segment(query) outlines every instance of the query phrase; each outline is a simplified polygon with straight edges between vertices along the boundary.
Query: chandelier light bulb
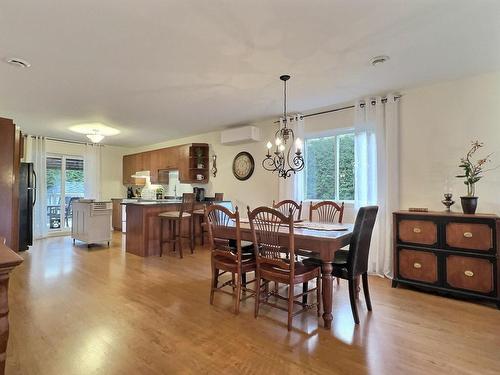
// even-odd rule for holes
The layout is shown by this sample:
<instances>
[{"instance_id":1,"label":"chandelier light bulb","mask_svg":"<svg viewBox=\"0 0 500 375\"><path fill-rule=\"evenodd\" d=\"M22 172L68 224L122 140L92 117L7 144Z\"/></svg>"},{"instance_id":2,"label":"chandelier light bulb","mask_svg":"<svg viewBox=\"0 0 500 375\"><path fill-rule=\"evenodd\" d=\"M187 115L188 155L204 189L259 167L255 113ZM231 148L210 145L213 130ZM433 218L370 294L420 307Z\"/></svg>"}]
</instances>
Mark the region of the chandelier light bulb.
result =
<instances>
[{"instance_id":1,"label":"chandelier light bulb","mask_svg":"<svg viewBox=\"0 0 500 375\"><path fill-rule=\"evenodd\" d=\"M299 138L297 138L295 142L296 151L300 152L302 150L303 144L302 140Z\"/></svg>"},{"instance_id":2,"label":"chandelier light bulb","mask_svg":"<svg viewBox=\"0 0 500 375\"><path fill-rule=\"evenodd\" d=\"M268 147L266 148L270 150L272 147L272 143L269 141L268 141L266 146Z\"/></svg>"},{"instance_id":3,"label":"chandelier light bulb","mask_svg":"<svg viewBox=\"0 0 500 375\"><path fill-rule=\"evenodd\" d=\"M282 144L280 144L279 147L279 151L282 152L285 150L285 146Z\"/></svg>"},{"instance_id":4,"label":"chandelier light bulb","mask_svg":"<svg viewBox=\"0 0 500 375\"><path fill-rule=\"evenodd\" d=\"M275 143L276 146L280 146L282 142L280 138L276 138Z\"/></svg>"}]
</instances>

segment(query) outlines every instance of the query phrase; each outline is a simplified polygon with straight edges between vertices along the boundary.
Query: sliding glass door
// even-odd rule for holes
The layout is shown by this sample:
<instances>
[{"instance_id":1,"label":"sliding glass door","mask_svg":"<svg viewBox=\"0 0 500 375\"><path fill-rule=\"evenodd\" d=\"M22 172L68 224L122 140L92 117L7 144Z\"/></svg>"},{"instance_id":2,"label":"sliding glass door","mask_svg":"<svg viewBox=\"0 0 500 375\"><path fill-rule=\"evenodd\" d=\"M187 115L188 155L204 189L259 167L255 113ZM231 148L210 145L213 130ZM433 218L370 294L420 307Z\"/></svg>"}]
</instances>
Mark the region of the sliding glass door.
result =
<instances>
[{"instance_id":1,"label":"sliding glass door","mask_svg":"<svg viewBox=\"0 0 500 375\"><path fill-rule=\"evenodd\" d=\"M72 204L75 199L84 197L84 171L83 167L84 163L82 157L65 155L48 155L46 160L47 174L47 224L50 231L67 231L71 229L72 221Z\"/></svg>"}]
</instances>

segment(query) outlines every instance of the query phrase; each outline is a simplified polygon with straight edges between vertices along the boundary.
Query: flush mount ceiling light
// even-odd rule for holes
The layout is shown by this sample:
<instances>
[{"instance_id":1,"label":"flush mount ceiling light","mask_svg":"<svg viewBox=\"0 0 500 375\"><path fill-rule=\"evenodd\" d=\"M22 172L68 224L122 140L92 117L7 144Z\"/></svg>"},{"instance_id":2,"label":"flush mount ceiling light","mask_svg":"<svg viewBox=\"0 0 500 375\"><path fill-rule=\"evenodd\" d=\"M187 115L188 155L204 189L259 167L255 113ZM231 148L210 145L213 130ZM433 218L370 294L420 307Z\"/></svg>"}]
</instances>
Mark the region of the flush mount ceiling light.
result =
<instances>
[{"instance_id":1,"label":"flush mount ceiling light","mask_svg":"<svg viewBox=\"0 0 500 375\"><path fill-rule=\"evenodd\" d=\"M116 135L120 133L120 131L108 126L101 123L88 123L86 124L81 124L72 126L69 128L70 130L81 134L85 134L93 143L98 143L102 141L105 136L111 136Z\"/></svg>"},{"instance_id":2,"label":"flush mount ceiling light","mask_svg":"<svg viewBox=\"0 0 500 375\"><path fill-rule=\"evenodd\" d=\"M380 55L380 56L373 57L370 61L371 65L374 66L381 64L382 64L390 59L389 56L384 55Z\"/></svg>"},{"instance_id":3,"label":"flush mount ceiling light","mask_svg":"<svg viewBox=\"0 0 500 375\"><path fill-rule=\"evenodd\" d=\"M31 64L27 61L21 58L11 57L13 58L8 58L4 61L7 63L11 65L15 66L19 68L27 68L31 67Z\"/></svg>"}]
</instances>

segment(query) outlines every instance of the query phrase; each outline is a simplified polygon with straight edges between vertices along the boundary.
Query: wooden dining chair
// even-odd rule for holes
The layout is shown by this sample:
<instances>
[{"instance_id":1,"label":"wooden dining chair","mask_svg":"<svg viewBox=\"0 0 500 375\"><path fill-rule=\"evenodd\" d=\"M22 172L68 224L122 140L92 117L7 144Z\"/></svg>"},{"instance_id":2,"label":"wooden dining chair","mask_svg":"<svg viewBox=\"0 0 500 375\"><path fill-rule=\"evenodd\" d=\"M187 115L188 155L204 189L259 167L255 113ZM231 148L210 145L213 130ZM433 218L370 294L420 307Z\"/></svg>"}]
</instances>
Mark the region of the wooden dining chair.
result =
<instances>
[{"instance_id":1,"label":"wooden dining chair","mask_svg":"<svg viewBox=\"0 0 500 375\"><path fill-rule=\"evenodd\" d=\"M349 250L338 250L335 254L333 262L333 268L332 275L337 278L348 280L351 309L355 323L359 325L359 316L357 311L356 300L357 284L356 280L361 276L367 309L372 312L372 306L369 293L367 269L368 269L368 258L372 234L378 210L378 206L368 206L359 208L350 242ZM321 262L314 258L304 259L304 263L310 265L317 265Z\"/></svg>"},{"instance_id":2,"label":"wooden dining chair","mask_svg":"<svg viewBox=\"0 0 500 375\"><path fill-rule=\"evenodd\" d=\"M288 331L292 329L292 317L308 310L317 305L317 313L320 317L321 290L320 277L320 268L316 265L306 265L295 261L294 250L294 222L291 210L287 216L275 209L267 207L259 207L252 211L248 207L248 216L252 233L256 258L256 276L257 280L255 306L255 318L258 316L260 304L266 304L288 312ZM317 303L310 305L306 305L296 299L302 297L302 294L295 295L293 286L316 278L316 288L308 291L307 294L316 291L317 295ZM288 285L288 296L284 297L274 292L268 293L269 282L276 282ZM288 302L288 308L269 302L270 295ZM293 312L294 304L302 307L300 311ZM283 236L282 232L286 232L287 240L279 240Z\"/></svg>"},{"instance_id":3,"label":"wooden dining chair","mask_svg":"<svg viewBox=\"0 0 500 375\"><path fill-rule=\"evenodd\" d=\"M195 199L194 193L183 193L181 206L179 211L171 211L163 212L158 215L160 219L160 256L163 256L163 243L172 243L174 252L177 244L179 251L180 258L183 258L182 238L189 238L191 253L194 253L194 244L193 211ZM169 238L164 241L163 234L163 222L166 221L169 227ZM188 235L187 237L182 234L182 225L184 221L188 221Z\"/></svg>"},{"instance_id":4,"label":"wooden dining chair","mask_svg":"<svg viewBox=\"0 0 500 375\"><path fill-rule=\"evenodd\" d=\"M309 220L324 223L342 223L344 210L344 201L340 205L333 201L321 201L315 204L311 202L309 213Z\"/></svg>"},{"instance_id":5,"label":"wooden dining chair","mask_svg":"<svg viewBox=\"0 0 500 375\"><path fill-rule=\"evenodd\" d=\"M256 265L254 253L243 253L241 245L240 218L237 206L233 212L222 206L214 204L205 208L205 221L207 225L211 247L212 280L211 284L210 301L213 305L215 292L222 292L232 295L234 299L234 310L235 314L239 313L240 301L255 295L255 291L247 288L247 283L255 282L257 280L246 281L246 274L255 271ZM226 273L231 273L231 280L225 282L219 285L219 277ZM227 238L228 231L236 230L236 240L232 241ZM232 293L228 292L222 288L228 286L232 287ZM242 292L247 293L242 297Z\"/></svg>"},{"instance_id":6,"label":"wooden dining chair","mask_svg":"<svg viewBox=\"0 0 500 375\"><path fill-rule=\"evenodd\" d=\"M302 207L302 202L301 200L299 204L293 200L284 200L277 202L276 203L273 199L273 208L276 209L282 213L283 215L288 216L290 209L292 210L292 214L295 220L297 221L301 219Z\"/></svg>"},{"instance_id":7,"label":"wooden dining chair","mask_svg":"<svg viewBox=\"0 0 500 375\"><path fill-rule=\"evenodd\" d=\"M223 201L224 199L223 200L224 196L224 193L215 193L214 196L214 201Z\"/></svg>"}]
</instances>

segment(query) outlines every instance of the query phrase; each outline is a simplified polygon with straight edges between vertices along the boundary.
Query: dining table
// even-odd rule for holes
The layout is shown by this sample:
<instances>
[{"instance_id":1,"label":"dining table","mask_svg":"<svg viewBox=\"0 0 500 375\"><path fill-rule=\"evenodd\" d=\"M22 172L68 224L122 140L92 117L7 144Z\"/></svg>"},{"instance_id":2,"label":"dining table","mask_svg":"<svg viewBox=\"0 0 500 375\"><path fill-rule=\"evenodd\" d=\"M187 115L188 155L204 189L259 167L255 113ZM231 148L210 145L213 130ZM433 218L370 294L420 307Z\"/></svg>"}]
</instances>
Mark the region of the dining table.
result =
<instances>
[{"instance_id":1,"label":"dining table","mask_svg":"<svg viewBox=\"0 0 500 375\"><path fill-rule=\"evenodd\" d=\"M322 261L321 262L322 294L324 327L329 330L333 319L332 313L333 293L333 278L332 273L333 267L332 263L334 258L335 252L344 247L349 245L353 230L353 224L344 224L324 225L305 220L294 224L294 243L295 251L300 250L306 250ZM247 218L241 218L240 223L240 232L241 240L253 241L253 235ZM236 230L234 225L227 227L222 233L219 228L218 236L230 239L236 239ZM281 245L287 247L289 240L288 227L284 226L280 229L279 240Z\"/></svg>"}]
</instances>

